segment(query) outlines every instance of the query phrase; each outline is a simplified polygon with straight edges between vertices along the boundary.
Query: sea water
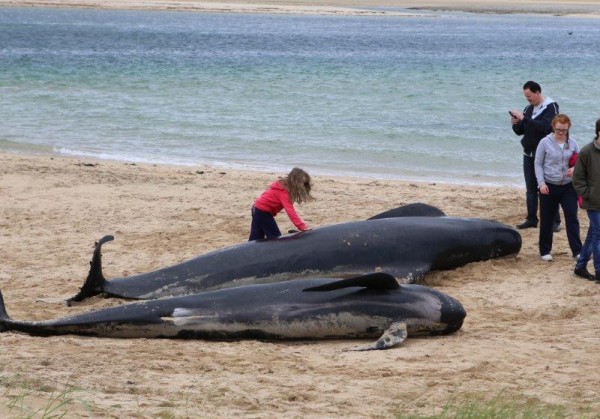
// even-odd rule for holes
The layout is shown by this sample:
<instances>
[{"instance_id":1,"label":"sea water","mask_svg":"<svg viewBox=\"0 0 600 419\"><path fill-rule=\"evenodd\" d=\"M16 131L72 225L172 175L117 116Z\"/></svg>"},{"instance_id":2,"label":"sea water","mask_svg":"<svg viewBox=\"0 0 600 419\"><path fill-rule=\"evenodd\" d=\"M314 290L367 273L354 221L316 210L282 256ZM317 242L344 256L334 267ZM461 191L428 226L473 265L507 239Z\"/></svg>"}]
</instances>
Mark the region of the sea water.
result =
<instances>
[{"instance_id":1,"label":"sea water","mask_svg":"<svg viewBox=\"0 0 600 419\"><path fill-rule=\"evenodd\" d=\"M124 11L24 8L0 8L0 151L72 155L137 162L201 165L286 172L296 165L318 174L479 184L522 185L522 152L518 137L511 130L508 109L523 109L522 84L529 79L540 82L544 94L554 98L573 121L572 136L584 144L592 140L594 121L600 117L599 95L600 29L599 20L551 16L438 13L409 17L323 16L260 14L220 14L156 11Z\"/></svg>"}]
</instances>

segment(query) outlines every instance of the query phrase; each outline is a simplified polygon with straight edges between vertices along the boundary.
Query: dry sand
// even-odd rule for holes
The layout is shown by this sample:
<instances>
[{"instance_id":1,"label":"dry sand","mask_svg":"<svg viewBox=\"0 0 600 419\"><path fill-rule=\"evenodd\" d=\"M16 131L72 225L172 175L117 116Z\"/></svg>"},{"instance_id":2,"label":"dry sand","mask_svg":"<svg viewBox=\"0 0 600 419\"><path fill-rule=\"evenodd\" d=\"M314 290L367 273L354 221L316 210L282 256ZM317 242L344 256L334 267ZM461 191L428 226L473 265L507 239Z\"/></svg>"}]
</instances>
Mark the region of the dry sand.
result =
<instances>
[{"instance_id":1,"label":"dry sand","mask_svg":"<svg viewBox=\"0 0 600 419\"><path fill-rule=\"evenodd\" d=\"M537 250L537 229L523 231L523 248L518 257L472 264L453 271L436 272L426 277L426 283L462 301L469 315L460 333L442 337L410 338L396 349L373 352L344 352L360 341L268 342L213 342L133 339L123 340L69 336L42 338L15 333L0 333L0 416L6 417L10 403L23 397L26 408L43 407L54 396L72 388L69 416L152 417L382 417L400 411L433 414L450 400L468 397L521 396L566 407L571 415L583 410L599 412L600 352L600 285L572 276L573 263L563 231L555 235L554 263L541 262ZM108 278L144 272L176 263L208 251L246 240L250 221L249 208L254 198L281 173L240 172L206 167L170 167L45 156L0 155L0 285L11 317L23 320L46 320L123 302L95 297L75 307L67 308L62 301L76 293L86 275L94 241L108 233L117 238L103 248L104 272ZM513 225L523 219L524 190L315 176L315 202L298 206L298 213L313 227L364 218L405 203L422 202L438 206L450 215L495 219ZM277 217L283 231L293 227L283 214ZM11 415L24 416L23 411L14 406ZM583 231L587 230L587 218L581 213Z\"/></svg>"},{"instance_id":2,"label":"dry sand","mask_svg":"<svg viewBox=\"0 0 600 419\"><path fill-rule=\"evenodd\" d=\"M259 13L351 15L402 15L408 13L391 9L415 9L408 14L413 15L419 10L433 10L460 11L484 13L534 13L594 17L600 17L600 3L596 0L425 0L262 0L0 0L0 6L35 7L71 7L113 9L156 10L180 10L202 12L230 12Z\"/></svg>"}]
</instances>

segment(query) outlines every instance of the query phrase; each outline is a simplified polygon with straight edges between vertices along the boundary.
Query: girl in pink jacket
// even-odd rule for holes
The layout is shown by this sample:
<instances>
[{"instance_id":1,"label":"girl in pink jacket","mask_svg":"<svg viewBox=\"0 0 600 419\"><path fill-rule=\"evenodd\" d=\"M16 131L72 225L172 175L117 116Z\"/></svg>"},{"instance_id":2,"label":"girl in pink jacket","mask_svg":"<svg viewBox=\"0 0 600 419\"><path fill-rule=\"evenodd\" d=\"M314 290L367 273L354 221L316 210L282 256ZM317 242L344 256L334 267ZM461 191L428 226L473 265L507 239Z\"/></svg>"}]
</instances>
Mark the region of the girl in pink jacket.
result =
<instances>
[{"instance_id":1,"label":"girl in pink jacket","mask_svg":"<svg viewBox=\"0 0 600 419\"><path fill-rule=\"evenodd\" d=\"M311 189L311 178L305 171L299 168L293 168L286 177L272 183L269 188L256 200L252 208L252 220L249 241L266 238L269 239L280 237L281 233L274 217L284 208L288 216L297 229L301 231L309 230L307 226L297 214L294 208L293 202L300 203L314 200L310 193Z\"/></svg>"}]
</instances>

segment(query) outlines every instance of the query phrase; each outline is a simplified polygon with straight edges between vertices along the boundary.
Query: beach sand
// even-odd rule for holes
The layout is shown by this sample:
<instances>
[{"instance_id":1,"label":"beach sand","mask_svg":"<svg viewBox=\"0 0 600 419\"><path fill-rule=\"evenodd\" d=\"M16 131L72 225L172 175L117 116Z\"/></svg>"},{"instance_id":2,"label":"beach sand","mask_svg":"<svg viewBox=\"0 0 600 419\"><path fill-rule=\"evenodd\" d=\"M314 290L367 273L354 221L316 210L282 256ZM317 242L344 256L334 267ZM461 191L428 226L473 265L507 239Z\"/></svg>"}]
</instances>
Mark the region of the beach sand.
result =
<instances>
[{"instance_id":1,"label":"beach sand","mask_svg":"<svg viewBox=\"0 0 600 419\"><path fill-rule=\"evenodd\" d=\"M354 15L416 15L419 10L460 11L482 13L528 13L596 17L600 17L600 4L595 0L422 0L252 0L0 0L0 6L27 7L65 7L144 10L172 10L206 12L270 13L291 14ZM396 9L413 9L409 13Z\"/></svg>"},{"instance_id":2,"label":"beach sand","mask_svg":"<svg viewBox=\"0 0 600 419\"><path fill-rule=\"evenodd\" d=\"M42 338L16 333L0 333L0 416L21 417L52 402L55 408L63 395L70 400L56 412L68 411L70 416L114 417L380 417L402 412L434 414L451 401L479 397L529 398L540 402L564 406L569 414L600 411L598 391L600 356L600 285L572 276L573 263L564 230L555 235L554 263L540 262L537 250L537 229L523 230L523 249L517 257L470 264L457 270L430 273L424 282L460 300L469 314L461 331L450 336L413 338L388 351L344 352L362 341L353 340L284 342L222 342L94 338L66 336ZM0 154L0 283L9 315L19 320L47 320L124 302L96 297L70 308L63 301L76 293L86 277L95 239L113 233L116 239L103 247L104 272L107 278L136 274L173 264L215 249L245 241L249 230L251 202L281 173L244 172L210 167L173 167L59 157ZM442 208L448 215L487 218L513 225L521 221L525 205L523 189L499 188L314 176L316 201L296 207L299 213L311 227L366 218L406 203L423 202ZM293 227L284 214L277 218L283 232ZM587 231L587 218L581 211L582 231Z\"/></svg>"}]
</instances>

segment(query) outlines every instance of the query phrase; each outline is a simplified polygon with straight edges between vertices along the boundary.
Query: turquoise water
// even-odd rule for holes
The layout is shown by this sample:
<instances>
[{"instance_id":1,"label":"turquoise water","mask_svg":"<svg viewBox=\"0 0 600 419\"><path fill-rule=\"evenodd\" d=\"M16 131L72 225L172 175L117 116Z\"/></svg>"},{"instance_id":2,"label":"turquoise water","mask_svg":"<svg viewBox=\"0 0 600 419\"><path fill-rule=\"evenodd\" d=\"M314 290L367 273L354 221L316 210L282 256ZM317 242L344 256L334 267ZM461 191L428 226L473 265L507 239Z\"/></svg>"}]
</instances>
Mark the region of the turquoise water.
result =
<instances>
[{"instance_id":1,"label":"turquoise water","mask_svg":"<svg viewBox=\"0 0 600 419\"><path fill-rule=\"evenodd\" d=\"M510 129L507 110L525 107L521 86L528 79L538 80L544 89L574 121L573 134L583 144L592 138L594 121L600 117L598 64L600 60L600 26L597 20L517 15L437 14L423 17L346 17L44 9L0 8L0 151L54 153L131 161L286 171L297 165L313 173L489 184L522 185L520 140Z\"/></svg>"}]
</instances>

